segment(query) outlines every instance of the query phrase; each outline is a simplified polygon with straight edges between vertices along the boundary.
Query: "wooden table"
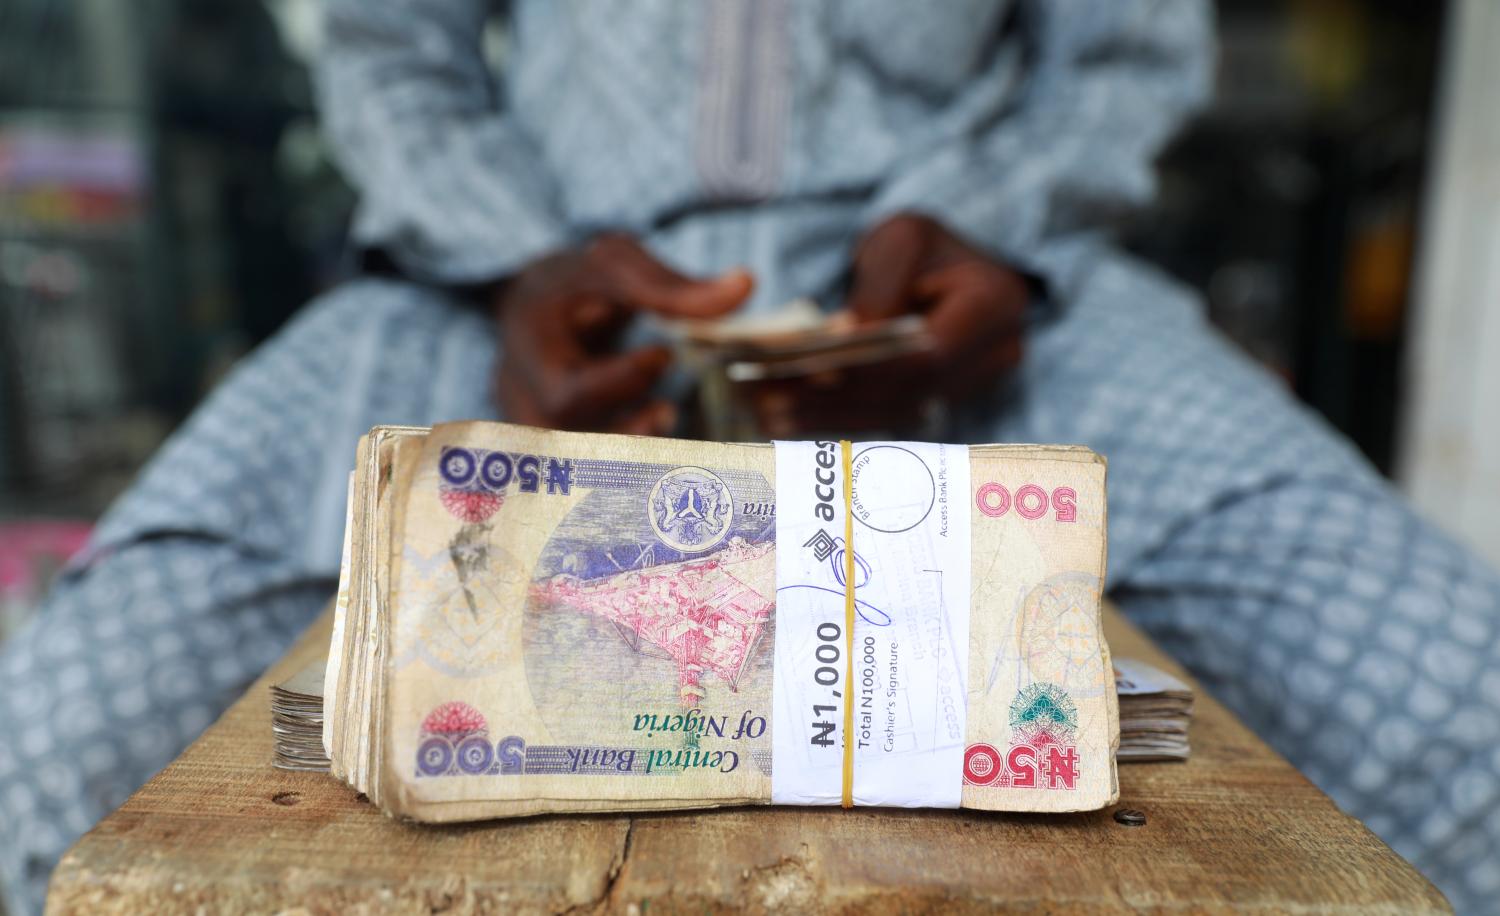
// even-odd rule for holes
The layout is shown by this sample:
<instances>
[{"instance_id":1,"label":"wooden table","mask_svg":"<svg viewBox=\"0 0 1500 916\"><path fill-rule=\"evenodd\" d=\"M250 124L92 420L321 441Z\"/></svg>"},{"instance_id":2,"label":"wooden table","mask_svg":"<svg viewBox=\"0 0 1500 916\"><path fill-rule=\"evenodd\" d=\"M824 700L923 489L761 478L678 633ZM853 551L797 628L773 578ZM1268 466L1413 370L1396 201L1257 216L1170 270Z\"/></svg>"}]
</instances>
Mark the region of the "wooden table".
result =
<instances>
[{"instance_id":1,"label":"wooden table","mask_svg":"<svg viewBox=\"0 0 1500 916\"><path fill-rule=\"evenodd\" d=\"M267 688L315 659L326 646L330 621L325 617L194 745L69 850L51 880L48 913L88 912L628 912L786 911L965 912L1005 908L1041 911L1358 909L1401 913L1448 912L1447 902L1432 885L1363 826L1345 814L1211 698L1199 692L1191 762L1121 765L1121 807L1141 809L1146 826L1124 827L1109 810L1079 815L1003 815L963 812L754 808L628 817L557 816L440 827L393 822L330 776L273 770ZM1184 674L1117 613L1107 609L1107 631L1114 652Z\"/></svg>"}]
</instances>

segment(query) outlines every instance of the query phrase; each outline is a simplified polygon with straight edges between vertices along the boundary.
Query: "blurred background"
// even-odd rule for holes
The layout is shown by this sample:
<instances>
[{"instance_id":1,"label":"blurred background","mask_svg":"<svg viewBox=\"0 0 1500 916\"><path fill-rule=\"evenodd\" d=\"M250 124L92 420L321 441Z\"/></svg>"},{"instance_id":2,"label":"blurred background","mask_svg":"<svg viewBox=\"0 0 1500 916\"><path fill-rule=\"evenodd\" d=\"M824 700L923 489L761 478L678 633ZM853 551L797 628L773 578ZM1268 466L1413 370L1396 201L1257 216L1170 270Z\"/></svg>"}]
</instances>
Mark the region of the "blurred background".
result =
<instances>
[{"instance_id":1,"label":"blurred background","mask_svg":"<svg viewBox=\"0 0 1500 916\"><path fill-rule=\"evenodd\" d=\"M50 576L154 450L232 364L314 295L350 273L345 234L353 197L334 170L317 130L306 63L318 48L317 0L0 0L0 639L30 613ZM1448 528L1500 562L1500 442L1484 421L1485 396L1500 396L1500 371L1483 360L1486 342L1500 352L1500 124L1489 91L1500 82L1500 4L1485 0L1220 0L1219 98L1163 156L1160 202L1125 226L1125 244L1203 291L1212 321L1353 441Z\"/></svg>"}]
</instances>

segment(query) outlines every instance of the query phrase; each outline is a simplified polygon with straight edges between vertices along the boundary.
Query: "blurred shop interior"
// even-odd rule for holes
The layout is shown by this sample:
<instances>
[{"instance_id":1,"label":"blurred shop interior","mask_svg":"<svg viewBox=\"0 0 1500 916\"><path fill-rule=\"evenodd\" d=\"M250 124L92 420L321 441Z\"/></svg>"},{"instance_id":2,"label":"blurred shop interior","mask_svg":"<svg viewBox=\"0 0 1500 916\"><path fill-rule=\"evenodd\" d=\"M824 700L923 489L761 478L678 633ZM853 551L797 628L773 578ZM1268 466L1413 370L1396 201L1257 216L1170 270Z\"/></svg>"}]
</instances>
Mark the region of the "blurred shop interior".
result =
<instances>
[{"instance_id":1,"label":"blurred shop interior","mask_svg":"<svg viewBox=\"0 0 1500 916\"><path fill-rule=\"evenodd\" d=\"M317 0L5 0L0 5L0 639L27 616L52 573L153 451L235 361L276 329L306 300L350 272L345 233L353 198L331 164L316 125L306 62L317 49ZM1204 292L1210 316L1226 333L1349 436L1383 472L1397 472L1418 263L1429 200L1449 26L1445 16L1463 4L1406 0L1221 0L1218 101L1166 152L1159 203L1125 227L1126 244Z\"/></svg>"}]
</instances>

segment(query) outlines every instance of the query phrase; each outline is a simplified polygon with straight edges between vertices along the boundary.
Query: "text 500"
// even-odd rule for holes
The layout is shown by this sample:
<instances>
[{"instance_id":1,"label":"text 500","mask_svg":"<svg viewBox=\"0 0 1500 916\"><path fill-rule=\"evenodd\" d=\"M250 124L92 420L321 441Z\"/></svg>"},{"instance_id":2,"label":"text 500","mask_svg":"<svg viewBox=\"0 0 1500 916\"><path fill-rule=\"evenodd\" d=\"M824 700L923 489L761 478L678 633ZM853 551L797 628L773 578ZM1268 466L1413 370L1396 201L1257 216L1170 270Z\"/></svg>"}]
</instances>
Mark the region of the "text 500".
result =
<instances>
[{"instance_id":1,"label":"text 500","mask_svg":"<svg viewBox=\"0 0 1500 916\"><path fill-rule=\"evenodd\" d=\"M1073 488L1064 486L1052 489L1050 494L1041 486L1034 484L1023 484L1012 493L1005 485L995 482L987 482L977 489L975 499L977 507L984 515L994 518L1002 517L1013 509L1023 518L1033 520L1042 518L1051 510L1057 522L1075 522L1077 517L1076 492Z\"/></svg>"}]
</instances>

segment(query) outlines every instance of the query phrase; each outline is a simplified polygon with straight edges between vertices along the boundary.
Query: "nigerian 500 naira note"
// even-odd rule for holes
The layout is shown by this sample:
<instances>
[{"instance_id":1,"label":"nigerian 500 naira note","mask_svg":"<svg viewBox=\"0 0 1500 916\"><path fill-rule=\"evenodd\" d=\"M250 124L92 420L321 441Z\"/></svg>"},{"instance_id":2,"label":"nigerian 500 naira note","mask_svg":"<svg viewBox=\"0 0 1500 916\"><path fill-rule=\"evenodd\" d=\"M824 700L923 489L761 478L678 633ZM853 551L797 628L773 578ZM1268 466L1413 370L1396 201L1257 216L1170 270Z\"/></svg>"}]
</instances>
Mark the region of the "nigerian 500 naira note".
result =
<instances>
[{"instance_id":1,"label":"nigerian 500 naira note","mask_svg":"<svg viewBox=\"0 0 1500 916\"><path fill-rule=\"evenodd\" d=\"M351 545L329 669L328 744L335 771L393 814L440 821L557 811L618 811L753 803L838 804L847 783L855 804L1054 810L1096 809L1114 800L1118 713L1098 614L1105 539L1104 462L1085 448L828 442L739 445L555 432L502 424L473 423L374 433L363 444L351 502Z\"/></svg>"}]
</instances>

